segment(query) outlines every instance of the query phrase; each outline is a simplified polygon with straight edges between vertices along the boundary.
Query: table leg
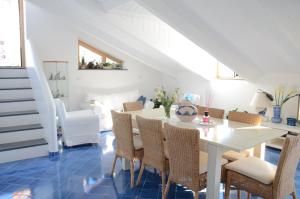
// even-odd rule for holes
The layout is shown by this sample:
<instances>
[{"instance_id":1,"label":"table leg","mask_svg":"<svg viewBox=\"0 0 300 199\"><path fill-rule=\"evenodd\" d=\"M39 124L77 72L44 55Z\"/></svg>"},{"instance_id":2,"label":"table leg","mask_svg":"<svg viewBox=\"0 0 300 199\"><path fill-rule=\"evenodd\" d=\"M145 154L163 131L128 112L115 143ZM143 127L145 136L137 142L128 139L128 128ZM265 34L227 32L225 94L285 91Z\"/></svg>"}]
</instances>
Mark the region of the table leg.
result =
<instances>
[{"instance_id":1,"label":"table leg","mask_svg":"<svg viewBox=\"0 0 300 199\"><path fill-rule=\"evenodd\" d=\"M261 158L259 159L264 160L265 156L265 143L261 143L263 144L257 145L254 147L254 151L253 155L256 157Z\"/></svg>"},{"instance_id":2,"label":"table leg","mask_svg":"<svg viewBox=\"0 0 300 199\"><path fill-rule=\"evenodd\" d=\"M129 161L124 158L121 159L122 163L122 169L125 170L129 170L130 168L130 161Z\"/></svg>"},{"instance_id":3,"label":"table leg","mask_svg":"<svg viewBox=\"0 0 300 199\"><path fill-rule=\"evenodd\" d=\"M211 199L219 199L220 186L221 170L221 163L223 150L222 147L211 144L208 144L208 174L207 185L206 198Z\"/></svg>"}]
</instances>

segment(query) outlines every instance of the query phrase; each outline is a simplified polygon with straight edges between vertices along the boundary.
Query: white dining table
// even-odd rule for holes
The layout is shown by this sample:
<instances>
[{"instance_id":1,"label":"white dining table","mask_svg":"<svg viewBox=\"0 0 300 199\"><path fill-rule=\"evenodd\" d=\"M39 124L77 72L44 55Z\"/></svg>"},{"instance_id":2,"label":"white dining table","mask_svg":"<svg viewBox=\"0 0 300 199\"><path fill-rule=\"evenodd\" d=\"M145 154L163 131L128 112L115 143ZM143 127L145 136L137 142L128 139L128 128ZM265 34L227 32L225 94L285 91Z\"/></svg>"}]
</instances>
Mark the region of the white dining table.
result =
<instances>
[{"instance_id":1,"label":"white dining table","mask_svg":"<svg viewBox=\"0 0 300 199\"><path fill-rule=\"evenodd\" d=\"M254 126L249 124L236 122L223 119L211 118L211 124L205 124L201 122L201 117L196 119L191 122L182 122L172 113L170 118L167 119L164 115L164 109L144 109L139 111L126 112L131 114L134 123L137 115L147 118L154 119L158 119L176 126L184 128L195 128L199 130L200 136L200 146L202 142L207 146L208 158L208 169L206 197L209 199L219 199L220 186L221 166L222 154L227 151L232 150L239 152L250 148L254 148L254 155L263 159L264 157L265 145L264 143L288 133L284 130L272 129L272 128L260 126Z\"/></svg>"}]
</instances>

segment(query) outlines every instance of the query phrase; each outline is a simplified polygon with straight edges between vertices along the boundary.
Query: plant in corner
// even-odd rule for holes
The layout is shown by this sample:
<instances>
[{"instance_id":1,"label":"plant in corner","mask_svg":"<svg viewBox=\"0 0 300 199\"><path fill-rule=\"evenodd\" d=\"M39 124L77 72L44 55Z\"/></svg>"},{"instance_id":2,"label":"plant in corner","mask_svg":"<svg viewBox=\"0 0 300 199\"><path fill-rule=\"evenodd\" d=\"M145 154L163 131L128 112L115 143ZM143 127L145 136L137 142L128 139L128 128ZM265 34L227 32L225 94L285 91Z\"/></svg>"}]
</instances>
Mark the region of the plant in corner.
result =
<instances>
[{"instance_id":1,"label":"plant in corner","mask_svg":"<svg viewBox=\"0 0 300 199\"><path fill-rule=\"evenodd\" d=\"M296 89L289 89L288 92L286 88L282 86L278 86L275 90L275 97L273 109L273 113L272 122L275 123L280 123L282 122L281 113L282 106L289 100L294 97L299 95L299 91Z\"/></svg>"},{"instance_id":2,"label":"plant in corner","mask_svg":"<svg viewBox=\"0 0 300 199\"><path fill-rule=\"evenodd\" d=\"M177 100L178 96L179 89L177 87L175 90L172 94L173 95L168 95L166 90L162 86L155 88L155 96L158 101L161 102L161 103L164 108L166 117L169 118L170 118L170 115L171 105Z\"/></svg>"}]
</instances>

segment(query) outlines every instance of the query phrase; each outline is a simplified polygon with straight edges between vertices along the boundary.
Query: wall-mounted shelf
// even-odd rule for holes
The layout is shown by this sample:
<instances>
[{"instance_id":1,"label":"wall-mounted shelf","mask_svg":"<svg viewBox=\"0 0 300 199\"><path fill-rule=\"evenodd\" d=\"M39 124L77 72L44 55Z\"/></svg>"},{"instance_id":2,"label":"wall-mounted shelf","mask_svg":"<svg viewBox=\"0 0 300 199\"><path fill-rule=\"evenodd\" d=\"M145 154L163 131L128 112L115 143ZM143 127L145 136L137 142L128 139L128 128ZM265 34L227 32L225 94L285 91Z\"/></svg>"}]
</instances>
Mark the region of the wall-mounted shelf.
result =
<instances>
[{"instance_id":1,"label":"wall-mounted shelf","mask_svg":"<svg viewBox=\"0 0 300 199\"><path fill-rule=\"evenodd\" d=\"M66 61L43 61L43 65L46 78L51 91L54 98L58 98L62 100L65 104L67 108L69 103L68 100L69 93L68 88L68 83L69 79L68 72L68 62Z\"/></svg>"}]
</instances>

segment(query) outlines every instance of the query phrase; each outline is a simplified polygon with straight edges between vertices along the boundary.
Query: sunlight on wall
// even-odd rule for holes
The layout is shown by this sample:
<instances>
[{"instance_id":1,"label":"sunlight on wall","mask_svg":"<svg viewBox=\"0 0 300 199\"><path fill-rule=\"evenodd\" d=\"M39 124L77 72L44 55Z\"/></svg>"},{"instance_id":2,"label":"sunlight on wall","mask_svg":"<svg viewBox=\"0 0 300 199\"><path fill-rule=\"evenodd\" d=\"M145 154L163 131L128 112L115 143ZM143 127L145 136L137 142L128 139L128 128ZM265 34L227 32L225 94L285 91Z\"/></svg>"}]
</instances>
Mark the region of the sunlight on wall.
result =
<instances>
[{"instance_id":1,"label":"sunlight on wall","mask_svg":"<svg viewBox=\"0 0 300 199\"><path fill-rule=\"evenodd\" d=\"M131 34L135 37L166 55L180 64L187 69L199 75L208 80L216 79L218 60L203 49L191 41L179 32L138 4L132 1L112 10L107 13L107 20Z\"/></svg>"}]
</instances>

